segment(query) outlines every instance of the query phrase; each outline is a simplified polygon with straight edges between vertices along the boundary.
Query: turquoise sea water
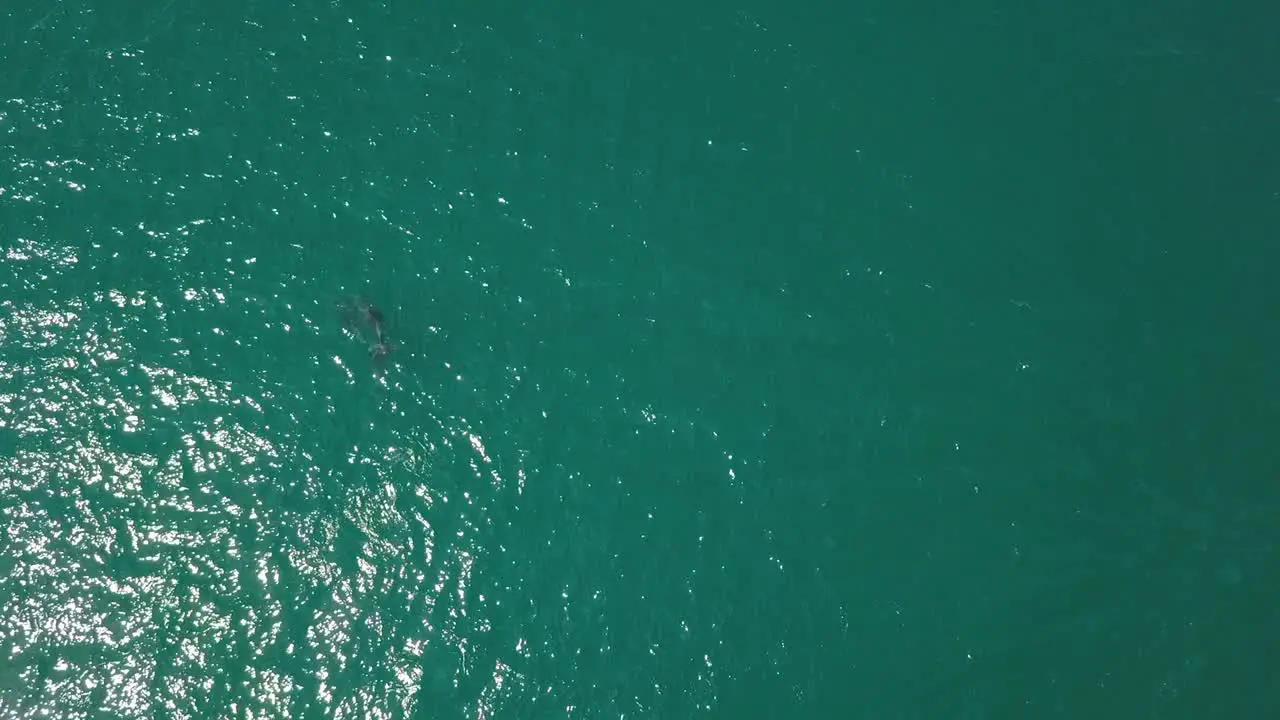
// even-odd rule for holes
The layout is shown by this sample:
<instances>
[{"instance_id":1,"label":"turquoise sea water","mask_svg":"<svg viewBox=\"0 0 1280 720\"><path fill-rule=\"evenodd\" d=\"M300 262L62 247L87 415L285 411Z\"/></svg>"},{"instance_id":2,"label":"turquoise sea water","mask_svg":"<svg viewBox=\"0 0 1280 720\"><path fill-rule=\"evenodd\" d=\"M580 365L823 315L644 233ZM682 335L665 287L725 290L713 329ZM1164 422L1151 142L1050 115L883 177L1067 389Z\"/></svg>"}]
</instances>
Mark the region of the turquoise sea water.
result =
<instances>
[{"instance_id":1,"label":"turquoise sea water","mask_svg":"<svg viewBox=\"0 0 1280 720\"><path fill-rule=\"evenodd\" d=\"M1264 8L937 4L937 8L683 5L98 2L68 0L0 15L0 690L0 718L1136 718L1276 717L1278 451L1280 338L1273 279L1280 228L1280 53ZM371 358L372 327L349 309L362 298L382 309L391 354Z\"/></svg>"}]
</instances>

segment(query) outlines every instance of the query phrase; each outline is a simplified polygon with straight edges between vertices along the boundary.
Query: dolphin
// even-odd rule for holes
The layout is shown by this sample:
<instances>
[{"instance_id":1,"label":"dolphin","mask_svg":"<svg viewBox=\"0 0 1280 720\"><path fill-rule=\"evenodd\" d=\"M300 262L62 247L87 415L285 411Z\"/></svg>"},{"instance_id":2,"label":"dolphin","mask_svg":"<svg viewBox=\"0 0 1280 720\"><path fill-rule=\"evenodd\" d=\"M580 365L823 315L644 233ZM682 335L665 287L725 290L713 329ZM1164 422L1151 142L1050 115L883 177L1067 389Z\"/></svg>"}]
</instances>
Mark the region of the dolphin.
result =
<instances>
[{"instance_id":1,"label":"dolphin","mask_svg":"<svg viewBox=\"0 0 1280 720\"><path fill-rule=\"evenodd\" d=\"M339 310L349 331L356 336L370 343L370 356L375 359L379 359L389 354L396 347L388 343L385 317L382 311L363 297L357 297L339 304Z\"/></svg>"}]
</instances>

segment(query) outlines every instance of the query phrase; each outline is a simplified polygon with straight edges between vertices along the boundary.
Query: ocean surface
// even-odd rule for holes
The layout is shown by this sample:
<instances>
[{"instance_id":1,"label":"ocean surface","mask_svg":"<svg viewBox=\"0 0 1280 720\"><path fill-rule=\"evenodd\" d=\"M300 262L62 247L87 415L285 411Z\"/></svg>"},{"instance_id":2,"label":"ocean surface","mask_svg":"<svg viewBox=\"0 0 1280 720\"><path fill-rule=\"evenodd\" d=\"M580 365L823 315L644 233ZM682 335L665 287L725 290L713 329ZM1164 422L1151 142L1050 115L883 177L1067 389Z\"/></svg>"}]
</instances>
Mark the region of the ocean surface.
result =
<instances>
[{"instance_id":1,"label":"ocean surface","mask_svg":"<svg viewBox=\"0 0 1280 720\"><path fill-rule=\"evenodd\" d=\"M1280 50L1271 5L1192 3L594 3L65 1L5 5L0 18L0 718L454 718L472 720L543 718L1280 718L1280 372Z\"/></svg>"}]
</instances>

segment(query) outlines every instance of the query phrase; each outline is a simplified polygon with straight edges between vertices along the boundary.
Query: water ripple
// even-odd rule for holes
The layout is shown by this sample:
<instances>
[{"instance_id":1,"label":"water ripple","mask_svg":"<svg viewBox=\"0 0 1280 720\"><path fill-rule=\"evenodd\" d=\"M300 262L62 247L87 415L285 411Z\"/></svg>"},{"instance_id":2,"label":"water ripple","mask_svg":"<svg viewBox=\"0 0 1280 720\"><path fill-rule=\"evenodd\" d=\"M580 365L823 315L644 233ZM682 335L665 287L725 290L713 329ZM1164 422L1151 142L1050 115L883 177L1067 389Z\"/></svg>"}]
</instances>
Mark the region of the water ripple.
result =
<instances>
[{"instance_id":1,"label":"water ripple","mask_svg":"<svg viewBox=\"0 0 1280 720\"><path fill-rule=\"evenodd\" d=\"M144 294L109 291L47 307L6 302L1 328L10 352L3 365L0 426L18 441L16 452L0 457L0 510L8 544L0 563L0 632L14 685L0 689L9 717L23 717L40 710L70 713L105 707L122 717L149 717L160 707L180 717L217 705L275 717L307 716L314 711L371 718L407 712L424 687L441 696L456 696L459 679L471 675L470 644L487 623L484 597L472 590L485 532L476 489L454 493L433 479L442 466L460 468L500 489L503 481L476 432L444 421L404 443L364 442L342 446L343 435L308 427L300 403L315 403L304 390L284 395L275 376L263 387L253 375L236 382L213 370L179 369L189 358L144 329L163 326L164 304ZM500 687L510 692L517 676L501 661L493 681L475 692L495 703Z\"/></svg>"}]
</instances>

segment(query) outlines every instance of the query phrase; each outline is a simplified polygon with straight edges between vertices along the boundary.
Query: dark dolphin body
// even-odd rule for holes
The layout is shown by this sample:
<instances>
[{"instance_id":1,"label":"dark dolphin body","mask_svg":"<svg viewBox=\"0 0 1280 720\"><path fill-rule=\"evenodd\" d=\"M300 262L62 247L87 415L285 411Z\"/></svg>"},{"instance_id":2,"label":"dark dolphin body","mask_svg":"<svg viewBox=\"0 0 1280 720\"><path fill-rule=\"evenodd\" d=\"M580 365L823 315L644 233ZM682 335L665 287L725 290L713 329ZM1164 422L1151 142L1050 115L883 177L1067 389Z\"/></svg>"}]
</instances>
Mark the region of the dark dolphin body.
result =
<instances>
[{"instance_id":1,"label":"dark dolphin body","mask_svg":"<svg viewBox=\"0 0 1280 720\"><path fill-rule=\"evenodd\" d=\"M362 297L356 297L341 302L338 308L348 332L370 344L370 356L376 360L380 359L389 354L394 347L387 342L385 318L381 310Z\"/></svg>"}]
</instances>

